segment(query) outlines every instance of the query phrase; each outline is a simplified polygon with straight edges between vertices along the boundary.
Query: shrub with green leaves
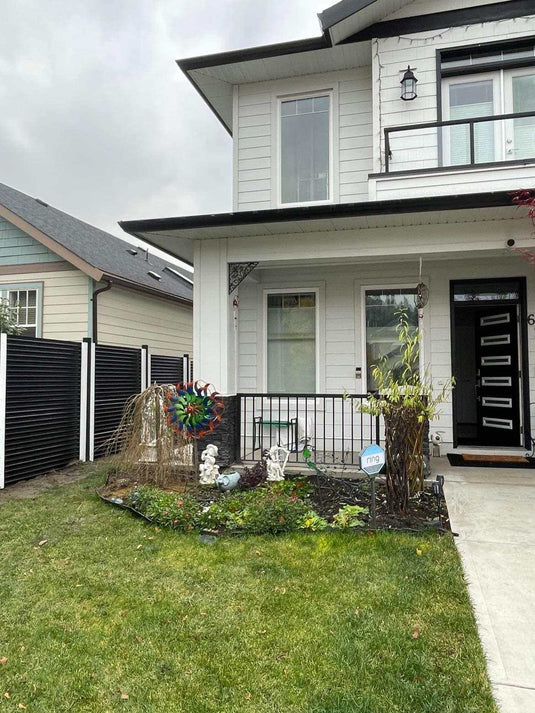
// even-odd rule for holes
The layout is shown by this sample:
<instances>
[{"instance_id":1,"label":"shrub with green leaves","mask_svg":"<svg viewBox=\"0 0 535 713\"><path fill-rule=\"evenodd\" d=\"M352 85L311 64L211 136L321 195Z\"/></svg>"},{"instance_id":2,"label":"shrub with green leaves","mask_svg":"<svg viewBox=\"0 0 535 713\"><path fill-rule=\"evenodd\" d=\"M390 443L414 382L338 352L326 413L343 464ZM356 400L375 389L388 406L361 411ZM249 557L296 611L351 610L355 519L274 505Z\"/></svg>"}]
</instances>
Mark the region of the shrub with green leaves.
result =
<instances>
[{"instance_id":1,"label":"shrub with green leaves","mask_svg":"<svg viewBox=\"0 0 535 713\"><path fill-rule=\"evenodd\" d=\"M286 532L298 529L301 519L309 509L309 505L302 500L290 494L274 490L271 486L234 494L230 493L210 505L202 514L200 520L201 527L211 529L218 529L222 528L232 531L239 531L256 534Z\"/></svg>"},{"instance_id":2,"label":"shrub with green leaves","mask_svg":"<svg viewBox=\"0 0 535 713\"><path fill-rule=\"evenodd\" d=\"M281 481L276 481L269 483L268 488L273 492L303 499L312 494L314 488L308 475L301 475L294 477L286 477L286 479Z\"/></svg>"},{"instance_id":3,"label":"shrub with green leaves","mask_svg":"<svg viewBox=\"0 0 535 713\"><path fill-rule=\"evenodd\" d=\"M304 516L301 521L299 527L304 530L318 531L322 531L328 528L329 526L328 520L320 516L313 510L309 510Z\"/></svg>"},{"instance_id":4,"label":"shrub with green leaves","mask_svg":"<svg viewBox=\"0 0 535 713\"><path fill-rule=\"evenodd\" d=\"M365 525L365 522L361 519L361 515L368 514L368 508L362 507L358 505L351 505L347 504L340 508L333 519L333 526L339 529L347 529L357 527L361 527Z\"/></svg>"},{"instance_id":5,"label":"shrub with green leaves","mask_svg":"<svg viewBox=\"0 0 535 713\"><path fill-rule=\"evenodd\" d=\"M157 524L183 531L199 529L238 531L257 534L287 532L299 529L304 516L311 509L307 502L291 493L283 492L271 485L253 490L223 494L213 502L203 507L193 496L166 492L158 488L144 485L138 487L127 500L127 504Z\"/></svg>"},{"instance_id":6,"label":"shrub with green leaves","mask_svg":"<svg viewBox=\"0 0 535 713\"><path fill-rule=\"evenodd\" d=\"M152 486L141 485L127 498L127 504L154 522L181 531L190 531L197 527L202 510L202 506L191 495L168 492Z\"/></svg>"}]
</instances>

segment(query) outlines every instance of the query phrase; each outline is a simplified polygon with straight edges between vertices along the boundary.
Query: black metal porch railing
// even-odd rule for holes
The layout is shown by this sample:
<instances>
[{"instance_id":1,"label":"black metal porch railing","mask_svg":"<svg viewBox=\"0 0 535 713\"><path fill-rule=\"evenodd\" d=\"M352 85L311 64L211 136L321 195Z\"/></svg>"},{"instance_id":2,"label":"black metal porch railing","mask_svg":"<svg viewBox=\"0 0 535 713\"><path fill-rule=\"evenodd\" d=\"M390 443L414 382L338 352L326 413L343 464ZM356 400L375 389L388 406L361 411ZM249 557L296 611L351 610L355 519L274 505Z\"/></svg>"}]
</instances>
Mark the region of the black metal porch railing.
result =
<instances>
[{"instance_id":1,"label":"black metal porch railing","mask_svg":"<svg viewBox=\"0 0 535 713\"><path fill-rule=\"evenodd\" d=\"M535 111L489 116L430 122L385 128L385 173L393 172L392 165L395 160L395 171L427 170L437 168L459 169L468 167L517 162L521 163L535 161ZM490 126L485 135L480 127ZM467 131L459 131L458 128L465 126ZM400 137L396 142L394 137Z\"/></svg>"},{"instance_id":2,"label":"black metal porch railing","mask_svg":"<svg viewBox=\"0 0 535 713\"><path fill-rule=\"evenodd\" d=\"M289 462L303 463L303 451L306 447L312 452L312 460L319 464L358 465L360 451L371 443L379 443L381 438L381 427L380 418L363 412L359 409L367 400L367 395L299 394L264 394L238 393L240 420L240 456L243 461L259 460L263 452L275 445L285 446L290 452Z\"/></svg>"}]
</instances>

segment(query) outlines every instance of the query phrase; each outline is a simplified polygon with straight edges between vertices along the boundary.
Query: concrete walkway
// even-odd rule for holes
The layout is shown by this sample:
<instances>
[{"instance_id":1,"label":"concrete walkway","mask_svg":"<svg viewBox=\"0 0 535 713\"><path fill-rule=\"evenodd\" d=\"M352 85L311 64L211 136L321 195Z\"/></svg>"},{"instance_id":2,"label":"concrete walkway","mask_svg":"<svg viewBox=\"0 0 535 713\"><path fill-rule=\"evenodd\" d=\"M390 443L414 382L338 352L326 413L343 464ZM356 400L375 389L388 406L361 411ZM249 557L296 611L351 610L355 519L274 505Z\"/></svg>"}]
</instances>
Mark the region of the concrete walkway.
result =
<instances>
[{"instance_id":1,"label":"concrete walkway","mask_svg":"<svg viewBox=\"0 0 535 713\"><path fill-rule=\"evenodd\" d=\"M453 531L460 535L455 540L462 559L472 601L475 609L480 635L488 660L488 669L495 695L503 713L535 713L535 470L450 467L446 458L433 461L433 472L445 474L445 493Z\"/></svg>"}]
</instances>

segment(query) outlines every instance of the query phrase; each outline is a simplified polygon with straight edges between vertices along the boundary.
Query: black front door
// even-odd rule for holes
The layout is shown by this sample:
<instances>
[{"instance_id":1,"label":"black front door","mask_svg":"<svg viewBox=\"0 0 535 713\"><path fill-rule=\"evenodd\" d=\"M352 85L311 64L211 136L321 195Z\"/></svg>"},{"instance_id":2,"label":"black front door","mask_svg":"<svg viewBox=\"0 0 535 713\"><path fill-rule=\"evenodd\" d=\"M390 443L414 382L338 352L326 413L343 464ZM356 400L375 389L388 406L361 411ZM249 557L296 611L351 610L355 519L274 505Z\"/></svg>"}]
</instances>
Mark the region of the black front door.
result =
<instances>
[{"instance_id":1,"label":"black front door","mask_svg":"<svg viewBox=\"0 0 535 713\"><path fill-rule=\"evenodd\" d=\"M520 446L521 440L518 317L518 306L497 306L477 311L475 321L476 359L476 384L478 443L483 445L504 446Z\"/></svg>"}]
</instances>

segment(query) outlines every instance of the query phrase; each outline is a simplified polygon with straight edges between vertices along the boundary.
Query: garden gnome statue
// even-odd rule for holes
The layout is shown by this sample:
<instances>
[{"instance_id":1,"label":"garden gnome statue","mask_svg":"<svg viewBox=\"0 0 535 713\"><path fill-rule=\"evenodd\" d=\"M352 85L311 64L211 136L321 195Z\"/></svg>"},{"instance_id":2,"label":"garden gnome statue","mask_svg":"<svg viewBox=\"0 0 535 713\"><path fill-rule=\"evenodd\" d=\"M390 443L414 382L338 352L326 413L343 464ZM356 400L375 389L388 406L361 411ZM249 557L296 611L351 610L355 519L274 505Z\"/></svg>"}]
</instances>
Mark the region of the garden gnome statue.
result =
<instances>
[{"instance_id":1,"label":"garden gnome statue","mask_svg":"<svg viewBox=\"0 0 535 713\"><path fill-rule=\"evenodd\" d=\"M218 454L218 447L210 443L201 454L201 460L202 462L199 466L200 475L199 482L202 485L211 485L215 484L217 476L219 475L219 467L216 463L216 458Z\"/></svg>"},{"instance_id":2,"label":"garden gnome statue","mask_svg":"<svg viewBox=\"0 0 535 713\"><path fill-rule=\"evenodd\" d=\"M266 462L268 475L267 476L267 481L280 481L284 480L284 472L289 456L289 451L283 447L279 446L274 446L269 449Z\"/></svg>"}]
</instances>

